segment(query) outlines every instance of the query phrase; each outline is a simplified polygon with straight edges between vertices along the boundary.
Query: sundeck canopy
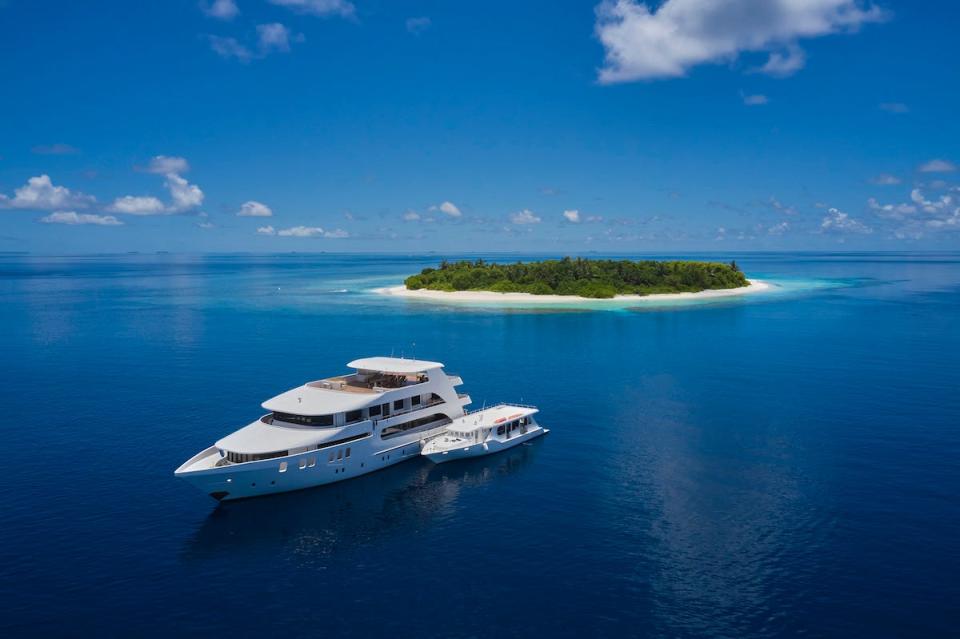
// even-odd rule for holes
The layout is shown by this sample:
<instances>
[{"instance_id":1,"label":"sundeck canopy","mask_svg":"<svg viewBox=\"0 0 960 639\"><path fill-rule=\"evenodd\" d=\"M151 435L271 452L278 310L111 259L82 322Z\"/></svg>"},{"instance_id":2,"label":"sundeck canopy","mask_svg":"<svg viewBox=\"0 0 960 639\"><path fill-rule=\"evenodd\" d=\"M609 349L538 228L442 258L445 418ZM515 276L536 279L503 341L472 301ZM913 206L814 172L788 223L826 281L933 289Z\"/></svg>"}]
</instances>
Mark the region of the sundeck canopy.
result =
<instances>
[{"instance_id":1,"label":"sundeck canopy","mask_svg":"<svg viewBox=\"0 0 960 639\"><path fill-rule=\"evenodd\" d=\"M348 367L360 370L366 370L392 374L404 375L423 372L444 367L442 363L429 361L389 357L367 357L349 362Z\"/></svg>"}]
</instances>

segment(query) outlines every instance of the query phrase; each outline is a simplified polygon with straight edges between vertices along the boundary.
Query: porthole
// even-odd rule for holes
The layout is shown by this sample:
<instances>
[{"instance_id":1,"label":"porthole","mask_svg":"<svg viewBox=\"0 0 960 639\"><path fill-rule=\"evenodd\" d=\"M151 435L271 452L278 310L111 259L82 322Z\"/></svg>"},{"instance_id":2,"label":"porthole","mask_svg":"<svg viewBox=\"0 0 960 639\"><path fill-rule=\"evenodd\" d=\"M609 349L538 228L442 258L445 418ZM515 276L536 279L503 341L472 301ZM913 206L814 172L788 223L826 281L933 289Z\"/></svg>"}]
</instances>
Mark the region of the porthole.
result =
<instances>
[{"instance_id":1,"label":"porthole","mask_svg":"<svg viewBox=\"0 0 960 639\"><path fill-rule=\"evenodd\" d=\"M279 468L279 472L282 473L287 471L288 463L284 461L280 463Z\"/></svg>"}]
</instances>

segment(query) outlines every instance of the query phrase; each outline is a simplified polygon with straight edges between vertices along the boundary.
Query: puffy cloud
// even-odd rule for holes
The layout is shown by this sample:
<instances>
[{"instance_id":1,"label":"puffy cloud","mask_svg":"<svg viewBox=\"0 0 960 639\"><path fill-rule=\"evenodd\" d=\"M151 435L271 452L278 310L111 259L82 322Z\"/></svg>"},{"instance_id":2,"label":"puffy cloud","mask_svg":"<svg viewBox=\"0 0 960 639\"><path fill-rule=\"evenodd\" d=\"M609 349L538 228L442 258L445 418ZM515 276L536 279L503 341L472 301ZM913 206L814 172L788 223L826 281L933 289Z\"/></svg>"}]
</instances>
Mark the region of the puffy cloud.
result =
<instances>
[{"instance_id":1,"label":"puffy cloud","mask_svg":"<svg viewBox=\"0 0 960 639\"><path fill-rule=\"evenodd\" d=\"M884 218L901 220L916 213L917 209L916 205L903 203L901 204L881 204L874 198L868 198L868 207L878 216Z\"/></svg>"},{"instance_id":2,"label":"puffy cloud","mask_svg":"<svg viewBox=\"0 0 960 639\"><path fill-rule=\"evenodd\" d=\"M770 54L765 64L760 67L754 69L751 71L762 73L776 77L786 77L795 73L805 66L806 56L803 50L794 44L787 47L784 52L774 52Z\"/></svg>"},{"instance_id":3,"label":"puffy cloud","mask_svg":"<svg viewBox=\"0 0 960 639\"><path fill-rule=\"evenodd\" d=\"M199 186L190 183L179 174L189 170L189 164L184 158L159 155L153 158L144 171L153 174L163 174L165 178L165 187L169 190L172 202L165 206L158 198L151 196L133 196L129 195L117 198L108 208L111 212L135 215L154 215L183 213L199 207L205 198Z\"/></svg>"},{"instance_id":4,"label":"puffy cloud","mask_svg":"<svg viewBox=\"0 0 960 639\"><path fill-rule=\"evenodd\" d=\"M924 172L953 172L957 170L957 166L948 161L941 159L933 159L919 166L917 171Z\"/></svg>"},{"instance_id":5,"label":"puffy cloud","mask_svg":"<svg viewBox=\"0 0 960 639\"><path fill-rule=\"evenodd\" d=\"M575 223L581 223L580 215L578 210L565 210L562 215L568 222Z\"/></svg>"},{"instance_id":6,"label":"puffy cloud","mask_svg":"<svg viewBox=\"0 0 960 639\"><path fill-rule=\"evenodd\" d=\"M36 177L29 178L27 184L15 190L13 199L0 194L0 208L12 208L34 210L47 210L71 208L86 208L96 201L92 196L72 192L66 187L54 185L49 175L43 174Z\"/></svg>"},{"instance_id":7,"label":"puffy cloud","mask_svg":"<svg viewBox=\"0 0 960 639\"><path fill-rule=\"evenodd\" d=\"M238 216L245 217L272 217L273 213L269 206L256 201L247 201L242 204L239 211L235 214Z\"/></svg>"},{"instance_id":8,"label":"puffy cloud","mask_svg":"<svg viewBox=\"0 0 960 639\"><path fill-rule=\"evenodd\" d=\"M765 65L756 70L777 75L793 73L804 65L804 54L796 43L801 39L857 30L863 24L883 20L887 15L881 9L857 0L724 0L666 0L653 9L636 0L604 0L597 8L596 34L605 49L605 63L599 74L599 81L604 84L685 76L690 68L701 64L731 61L743 52L766 52L770 54Z\"/></svg>"},{"instance_id":9,"label":"puffy cloud","mask_svg":"<svg viewBox=\"0 0 960 639\"><path fill-rule=\"evenodd\" d=\"M269 226L258 229L258 233L270 235L275 234L282 237L313 238L319 237L336 239L349 237L348 233L342 229L338 229L327 231L320 227L297 226L285 229L281 229L274 232L274 228Z\"/></svg>"},{"instance_id":10,"label":"puffy cloud","mask_svg":"<svg viewBox=\"0 0 960 639\"><path fill-rule=\"evenodd\" d=\"M213 35L209 35L208 40L211 49L220 56L226 59L234 58L242 62L246 62L252 59L252 52L244 45L234 38Z\"/></svg>"},{"instance_id":11,"label":"puffy cloud","mask_svg":"<svg viewBox=\"0 0 960 639\"><path fill-rule=\"evenodd\" d=\"M258 36L258 43L261 55L265 55L272 51L277 51L286 52L290 51L290 45L291 39L299 42L304 39L302 34L292 35L289 29L281 23L270 23L268 24L261 24L256 27Z\"/></svg>"},{"instance_id":12,"label":"puffy cloud","mask_svg":"<svg viewBox=\"0 0 960 639\"><path fill-rule=\"evenodd\" d=\"M769 101L766 95L760 94L746 95L741 93L742 99L744 104L748 106L766 105Z\"/></svg>"},{"instance_id":13,"label":"puffy cloud","mask_svg":"<svg viewBox=\"0 0 960 639\"><path fill-rule=\"evenodd\" d=\"M149 173L166 175L171 173L176 174L180 174L188 172L190 167L186 159L181 157L158 155L153 158L144 170Z\"/></svg>"},{"instance_id":14,"label":"puffy cloud","mask_svg":"<svg viewBox=\"0 0 960 639\"><path fill-rule=\"evenodd\" d=\"M767 233L770 235L782 235L789 230L789 224L786 220L772 226L767 229Z\"/></svg>"},{"instance_id":15,"label":"puffy cloud","mask_svg":"<svg viewBox=\"0 0 960 639\"><path fill-rule=\"evenodd\" d=\"M57 144L47 145L39 145L35 146L31 149L32 153L39 155L71 155L79 153L79 149L68 144L58 143Z\"/></svg>"},{"instance_id":16,"label":"puffy cloud","mask_svg":"<svg viewBox=\"0 0 960 639\"><path fill-rule=\"evenodd\" d=\"M166 209L165 205L157 198L152 196L127 196L116 198L112 204L106 208L111 212L134 215L154 215L164 213Z\"/></svg>"},{"instance_id":17,"label":"puffy cloud","mask_svg":"<svg viewBox=\"0 0 960 639\"><path fill-rule=\"evenodd\" d=\"M46 224L88 225L115 226L124 224L114 216L104 216L92 214L79 214L74 211L57 211L39 219L40 222Z\"/></svg>"},{"instance_id":18,"label":"puffy cloud","mask_svg":"<svg viewBox=\"0 0 960 639\"><path fill-rule=\"evenodd\" d=\"M202 11L207 15L214 18L224 20L231 20L238 15L239 10L234 0L213 0L213 3L205 3L201 4Z\"/></svg>"},{"instance_id":19,"label":"puffy cloud","mask_svg":"<svg viewBox=\"0 0 960 639\"><path fill-rule=\"evenodd\" d=\"M418 35L424 32L433 24L429 17L423 16L421 17L412 17L407 19L405 23L406 29L410 34Z\"/></svg>"},{"instance_id":20,"label":"puffy cloud","mask_svg":"<svg viewBox=\"0 0 960 639\"><path fill-rule=\"evenodd\" d=\"M404 213L402 217L404 221L417 221L421 219L421 216L415 210L409 210Z\"/></svg>"},{"instance_id":21,"label":"puffy cloud","mask_svg":"<svg viewBox=\"0 0 960 639\"><path fill-rule=\"evenodd\" d=\"M868 208L880 218L901 221L901 226L894 230L895 237L902 239L918 239L929 231L937 232L944 231L960 231L960 204L952 191L959 190L954 187L949 192L934 199L929 199L920 188L913 189L910 194L910 201L892 204L881 204L874 197L868 200Z\"/></svg>"},{"instance_id":22,"label":"puffy cloud","mask_svg":"<svg viewBox=\"0 0 960 639\"><path fill-rule=\"evenodd\" d=\"M541 222L541 218L528 209L524 209L510 215L510 221L514 224L519 225L536 224Z\"/></svg>"},{"instance_id":23,"label":"puffy cloud","mask_svg":"<svg viewBox=\"0 0 960 639\"><path fill-rule=\"evenodd\" d=\"M438 205L432 206L428 209L431 211L439 211L451 217L459 218L462 214L460 210L456 205L449 201L445 201Z\"/></svg>"},{"instance_id":24,"label":"puffy cloud","mask_svg":"<svg viewBox=\"0 0 960 639\"><path fill-rule=\"evenodd\" d=\"M872 229L855 218L851 218L848 214L836 208L829 208L826 216L822 219L820 231L824 233L851 234L867 234L872 233Z\"/></svg>"},{"instance_id":25,"label":"puffy cloud","mask_svg":"<svg viewBox=\"0 0 960 639\"><path fill-rule=\"evenodd\" d=\"M902 114L909 112L908 106L902 103L896 102L890 102L886 103L882 103L878 105L878 108L889 113Z\"/></svg>"},{"instance_id":26,"label":"puffy cloud","mask_svg":"<svg viewBox=\"0 0 960 639\"><path fill-rule=\"evenodd\" d=\"M353 16L355 12L355 8L353 4L347 0L267 0L272 4L285 7L300 13L324 17L334 15L342 17L349 17Z\"/></svg>"},{"instance_id":27,"label":"puffy cloud","mask_svg":"<svg viewBox=\"0 0 960 639\"><path fill-rule=\"evenodd\" d=\"M876 176L870 180L871 183L877 185L897 185L901 183L901 179L891 174L882 173Z\"/></svg>"},{"instance_id":28,"label":"puffy cloud","mask_svg":"<svg viewBox=\"0 0 960 639\"><path fill-rule=\"evenodd\" d=\"M204 197L202 190L195 184L191 184L185 179L175 174L171 173L166 176L165 186L168 188L172 199L172 204L170 208L170 212L183 212L199 206L202 204Z\"/></svg>"}]
</instances>

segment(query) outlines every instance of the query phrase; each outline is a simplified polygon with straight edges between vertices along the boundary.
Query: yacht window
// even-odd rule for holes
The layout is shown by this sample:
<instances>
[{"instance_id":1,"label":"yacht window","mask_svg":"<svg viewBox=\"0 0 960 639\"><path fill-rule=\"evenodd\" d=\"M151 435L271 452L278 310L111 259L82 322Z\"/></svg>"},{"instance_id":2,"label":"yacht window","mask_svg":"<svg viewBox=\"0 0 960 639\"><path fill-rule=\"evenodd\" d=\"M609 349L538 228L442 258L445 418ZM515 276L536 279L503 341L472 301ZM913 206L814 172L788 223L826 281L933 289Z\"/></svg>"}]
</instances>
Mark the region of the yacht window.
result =
<instances>
[{"instance_id":1,"label":"yacht window","mask_svg":"<svg viewBox=\"0 0 960 639\"><path fill-rule=\"evenodd\" d=\"M334 459L334 452L332 451L330 451L328 459L328 463L333 461Z\"/></svg>"},{"instance_id":2,"label":"yacht window","mask_svg":"<svg viewBox=\"0 0 960 639\"><path fill-rule=\"evenodd\" d=\"M356 422L362 420L362 410L353 410L355 411L350 411L345 414L345 419L346 423Z\"/></svg>"},{"instance_id":3,"label":"yacht window","mask_svg":"<svg viewBox=\"0 0 960 639\"><path fill-rule=\"evenodd\" d=\"M421 396L417 395L416 395L411 398L411 404L414 405L420 405L421 403Z\"/></svg>"},{"instance_id":4,"label":"yacht window","mask_svg":"<svg viewBox=\"0 0 960 639\"><path fill-rule=\"evenodd\" d=\"M334 415L326 415L308 416L275 412L271 414L271 420L277 420L289 423L310 426L332 426L334 423Z\"/></svg>"},{"instance_id":5,"label":"yacht window","mask_svg":"<svg viewBox=\"0 0 960 639\"><path fill-rule=\"evenodd\" d=\"M300 470L305 469L307 465L307 461L306 458L300 458L298 466Z\"/></svg>"},{"instance_id":6,"label":"yacht window","mask_svg":"<svg viewBox=\"0 0 960 639\"><path fill-rule=\"evenodd\" d=\"M404 402L403 398L398 400L393 401L393 409L396 410L402 410L404 406Z\"/></svg>"},{"instance_id":7,"label":"yacht window","mask_svg":"<svg viewBox=\"0 0 960 639\"><path fill-rule=\"evenodd\" d=\"M311 457L309 458L308 467L315 467L316 463L316 457Z\"/></svg>"},{"instance_id":8,"label":"yacht window","mask_svg":"<svg viewBox=\"0 0 960 639\"><path fill-rule=\"evenodd\" d=\"M381 438L387 438L405 432L419 428L423 426L437 422L436 426L438 426L451 421L447 416L441 413L436 413L428 416L385 427L381 432Z\"/></svg>"},{"instance_id":9,"label":"yacht window","mask_svg":"<svg viewBox=\"0 0 960 639\"><path fill-rule=\"evenodd\" d=\"M347 447L345 453L345 457L349 458L351 455L351 448L349 447Z\"/></svg>"},{"instance_id":10,"label":"yacht window","mask_svg":"<svg viewBox=\"0 0 960 639\"><path fill-rule=\"evenodd\" d=\"M287 464L288 465L286 461L284 461L280 463L279 468L279 472L284 473L282 472L286 472L287 468Z\"/></svg>"},{"instance_id":11,"label":"yacht window","mask_svg":"<svg viewBox=\"0 0 960 639\"><path fill-rule=\"evenodd\" d=\"M337 451L337 460L341 460L343 456L343 451L342 449Z\"/></svg>"},{"instance_id":12,"label":"yacht window","mask_svg":"<svg viewBox=\"0 0 960 639\"><path fill-rule=\"evenodd\" d=\"M503 435L505 431L503 424L497 427L497 434L499 435Z\"/></svg>"},{"instance_id":13,"label":"yacht window","mask_svg":"<svg viewBox=\"0 0 960 639\"><path fill-rule=\"evenodd\" d=\"M286 457L290 452L285 450L265 453L248 454L225 451L226 460L232 463L240 463L270 459L281 457Z\"/></svg>"},{"instance_id":14,"label":"yacht window","mask_svg":"<svg viewBox=\"0 0 960 639\"><path fill-rule=\"evenodd\" d=\"M381 413L381 405L376 405L374 406L370 406L368 410L368 415L372 417L375 416L379 416Z\"/></svg>"}]
</instances>

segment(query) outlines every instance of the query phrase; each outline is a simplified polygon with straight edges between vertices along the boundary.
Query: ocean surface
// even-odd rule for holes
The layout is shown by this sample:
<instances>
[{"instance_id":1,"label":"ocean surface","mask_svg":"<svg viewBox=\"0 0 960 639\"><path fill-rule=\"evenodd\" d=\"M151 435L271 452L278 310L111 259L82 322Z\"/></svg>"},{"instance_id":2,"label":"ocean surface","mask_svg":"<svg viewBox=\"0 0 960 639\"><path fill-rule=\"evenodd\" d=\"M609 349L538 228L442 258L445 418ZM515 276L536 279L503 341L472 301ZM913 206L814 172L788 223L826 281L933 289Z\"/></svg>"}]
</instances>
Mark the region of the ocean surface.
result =
<instances>
[{"instance_id":1,"label":"ocean surface","mask_svg":"<svg viewBox=\"0 0 960 639\"><path fill-rule=\"evenodd\" d=\"M776 282L777 291L730 300L596 309L590 306L553 309L443 304L383 297L370 292L440 260L438 256L284 255L35 257L0 255L0 401L4 415L0 496L0 636L554 637L622 636L717 637L956 637L960 606L960 254L800 254L693 255L737 261L748 276ZM307 380L341 372L354 357L390 354L442 361L463 379L477 406L503 399L538 404L548 437L495 457L436 466L419 459L352 481L296 493L220 505L172 474L186 458L261 414L260 401Z\"/></svg>"}]
</instances>

